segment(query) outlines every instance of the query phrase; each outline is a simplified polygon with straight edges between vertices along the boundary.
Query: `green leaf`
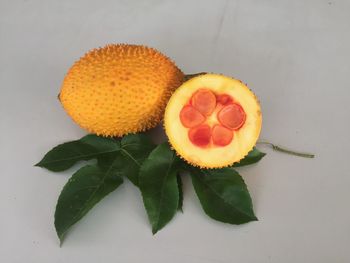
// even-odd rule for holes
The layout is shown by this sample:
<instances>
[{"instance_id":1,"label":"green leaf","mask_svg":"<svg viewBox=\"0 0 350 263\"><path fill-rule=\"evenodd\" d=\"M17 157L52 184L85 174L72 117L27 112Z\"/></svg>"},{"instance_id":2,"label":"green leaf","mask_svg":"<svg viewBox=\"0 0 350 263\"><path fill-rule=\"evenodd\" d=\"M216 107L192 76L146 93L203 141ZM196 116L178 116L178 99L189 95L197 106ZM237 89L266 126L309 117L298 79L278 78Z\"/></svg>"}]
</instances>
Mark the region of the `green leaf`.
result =
<instances>
[{"instance_id":1,"label":"green leaf","mask_svg":"<svg viewBox=\"0 0 350 263\"><path fill-rule=\"evenodd\" d=\"M88 135L79 140L65 143L57 146L47 153L45 156L36 166L44 167L52 171L62 171L69 168L79 161L92 159L96 158L98 161L98 166L107 170L112 162L119 169L120 173L126 176L136 185L138 185L138 177L140 166L144 160L155 147L155 146L145 134L134 134L125 136L119 141L112 138L106 138L93 135Z\"/></svg>"},{"instance_id":2,"label":"green leaf","mask_svg":"<svg viewBox=\"0 0 350 263\"><path fill-rule=\"evenodd\" d=\"M254 214L251 198L244 182L240 175L234 170L230 168L217 169L213 170L201 170L198 168L194 168L190 171L193 185L202 206L206 214L213 219L223 222L234 224L238 224L247 223L247 222L257 220Z\"/></svg>"},{"instance_id":3,"label":"green leaf","mask_svg":"<svg viewBox=\"0 0 350 263\"><path fill-rule=\"evenodd\" d=\"M62 243L64 235L70 227L78 221L96 204L103 198L118 187L123 181L119 175L113 162L109 169L104 171L93 165L88 165L81 168L72 176L64 187L59 197L56 208L55 215L55 226L57 234Z\"/></svg>"},{"instance_id":4,"label":"green leaf","mask_svg":"<svg viewBox=\"0 0 350 263\"><path fill-rule=\"evenodd\" d=\"M118 152L120 148L120 142L114 139L101 137L94 135L88 135L78 140L69 142L61 144L55 147L45 155L43 159L38 163L35 166L43 167L56 172L65 170L69 168L79 161L92 159L106 154Z\"/></svg>"},{"instance_id":5,"label":"green leaf","mask_svg":"<svg viewBox=\"0 0 350 263\"><path fill-rule=\"evenodd\" d=\"M106 165L108 169L108 167L113 161L116 168L117 167L119 173L125 176L134 184L138 187L138 180L139 172L141 165L155 147L156 145L151 142L149 138L145 135L141 134L134 134L123 137L120 143L120 150L117 155L111 154L105 155L98 159L98 165L104 170Z\"/></svg>"},{"instance_id":6,"label":"green leaf","mask_svg":"<svg viewBox=\"0 0 350 263\"><path fill-rule=\"evenodd\" d=\"M146 135L142 134L135 134L133 135L129 135L124 137L121 141L121 156L120 161L121 159L122 166L120 166L121 172L123 172L126 177L138 187L139 181L139 171L142 164L156 146Z\"/></svg>"},{"instance_id":7,"label":"green leaf","mask_svg":"<svg viewBox=\"0 0 350 263\"><path fill-rule=\"evenodd\" d=\"M248 155L243 158L240 162L234 164L232 167L239 167L252 164L257 162L261 160L266 154L267 153L260 152L255 146L248 154Z\"/></svg>"},{"instance_id":8,"label":"green leaf","mask_svg":"<svg viewBox=\"0 0 350 263\"><path fill-rule=\"evenodd\" d=\"M149 220L152 226L153 235L162 228L172 219L176 212L179 205L179 191L177 177L180 167L180 160L173 151L172 151L167 143L163 143L155 148L141 166L139 178L139 186L142 194L144 205L148 215Z\"/></svg>"},{"instance_id":9,"label":"green leaf","mask_svg":"<svg viewBox=\"0 0 350 263\"><path fill-rule=\"evenodd\" d=\"M182 212L183 212L183 186L181 176L180 174L177 174L177 180L179 195L178 208L176 208Z\"/></svg>"}]
</instances>

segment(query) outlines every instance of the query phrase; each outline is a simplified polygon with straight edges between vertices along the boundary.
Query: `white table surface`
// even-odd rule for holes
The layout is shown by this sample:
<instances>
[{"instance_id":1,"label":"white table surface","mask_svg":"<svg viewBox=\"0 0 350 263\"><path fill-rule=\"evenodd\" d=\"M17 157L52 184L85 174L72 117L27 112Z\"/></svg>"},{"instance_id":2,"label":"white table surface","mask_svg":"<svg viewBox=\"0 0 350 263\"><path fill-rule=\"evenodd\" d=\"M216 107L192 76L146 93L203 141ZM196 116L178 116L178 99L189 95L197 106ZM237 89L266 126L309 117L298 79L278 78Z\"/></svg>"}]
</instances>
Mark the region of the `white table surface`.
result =
<instances>
[{"instance_id":1,"label":"white table surface","mask_svg":"<svg viewBox=\"0 0 350 263\"><path fill-rule=\"evenodd\" d=\"M197 263L216 262L330 263L350 262L350 174L349 170L350 128L350 0L314 0L174 1L115 1L68 1L1 0L0 5L0 149L1 178L0 189L0 262L8 263L75 262L181 262ZM188 178L185 179L184 214L178 213L168 226L153 237L150 229L139 192L132 184L126 183L107 197L70 231L61 249L53 225L54 206L61 189L77 166L66 172L56 174L33 166L50 148L62 142L78 138L85 134L66 115L56 98L64 75L75 60L92 48L118 42L147 44L167 54L187 73L203 71L222 73L236 77L246 82L260 98L263 111L263 127L261 138L300 150L308 150L318 155L314 160L288 156L260 146L268 154L259 164L240 170L248 185L259 221L239 226L218 223L204 215Z\"/></svg>"}]
</instances>

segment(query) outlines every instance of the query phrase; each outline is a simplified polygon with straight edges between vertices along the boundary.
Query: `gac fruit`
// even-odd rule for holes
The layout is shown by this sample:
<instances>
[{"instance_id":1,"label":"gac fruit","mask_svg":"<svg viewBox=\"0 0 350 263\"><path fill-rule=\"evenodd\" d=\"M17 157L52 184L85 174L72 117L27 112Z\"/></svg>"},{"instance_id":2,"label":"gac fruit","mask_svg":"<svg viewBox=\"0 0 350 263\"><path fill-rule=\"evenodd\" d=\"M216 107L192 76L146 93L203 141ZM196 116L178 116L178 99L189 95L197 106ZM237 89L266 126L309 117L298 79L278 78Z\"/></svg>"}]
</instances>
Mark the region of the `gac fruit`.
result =
<instances>
[{"instance_id":1,"label":"gac fruit","mask_svg":"<svg viewBox=\"0 0 350 263\"><path fill-rule=\"evenodd\" d=\"M63 82L59 98L65 110L78 125L92 133L104 136L122 136L129 133L134 133L146 130L156 126L162 119L165 107L173 91L183 83L184 75L169 58L152 48L138 45L116 44L90 51L74 64L68 72Z\"/></svg>"},{"instance_id":2,"label":"gac fruit","mask_svg":"<svg viewBox=\"0 0 350 263\"><path fill-rule=\"evenodd\" d=\"M226 76L214 74L205 74L193 78L182 84L174 93L171 97L165 110L164 123L166 133L170 143L177 153L190 164L204 168L217 168L231 165L245 157L248 153L255 145L260 133L262 122L262 116L259 103L255 95L251 92L247 86L240 81Z\"/></svg>"}]
</instances>

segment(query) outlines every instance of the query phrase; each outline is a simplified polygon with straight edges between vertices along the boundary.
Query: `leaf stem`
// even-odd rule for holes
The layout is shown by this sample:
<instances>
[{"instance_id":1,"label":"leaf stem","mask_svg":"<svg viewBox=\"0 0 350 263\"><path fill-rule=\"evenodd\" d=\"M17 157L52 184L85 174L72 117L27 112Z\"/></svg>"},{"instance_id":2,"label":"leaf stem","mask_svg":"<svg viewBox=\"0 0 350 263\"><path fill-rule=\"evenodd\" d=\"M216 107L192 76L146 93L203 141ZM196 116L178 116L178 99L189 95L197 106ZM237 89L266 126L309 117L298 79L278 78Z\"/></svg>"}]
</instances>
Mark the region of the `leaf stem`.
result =
<instances>
[{"instance_id":1,"label":"leaf stem","mask_svg":"<svg viewBox=\"0 0 350 263\"><path fill-rule=\"evenodd\" d=\"M272 147L273 150L281 152L288 154L297 156L307 158L314 158L315 156L315 155L310 153L298 152L287 149L271 143L272 142L264 141L258 141L257 144L267 145Z\"/></svg>"},{"instance_id":2,"label":"leaf stem","mask_svg":"<svg viewBox=\"0 0 350 263\"><path fill-rule=\"evenodd\" d=\"M197 73L191 74L186 74L184 78L185 82L186 81L192 78L200 75L207 74L207 72L201 72Z\"/></svg>"}]
</instances>

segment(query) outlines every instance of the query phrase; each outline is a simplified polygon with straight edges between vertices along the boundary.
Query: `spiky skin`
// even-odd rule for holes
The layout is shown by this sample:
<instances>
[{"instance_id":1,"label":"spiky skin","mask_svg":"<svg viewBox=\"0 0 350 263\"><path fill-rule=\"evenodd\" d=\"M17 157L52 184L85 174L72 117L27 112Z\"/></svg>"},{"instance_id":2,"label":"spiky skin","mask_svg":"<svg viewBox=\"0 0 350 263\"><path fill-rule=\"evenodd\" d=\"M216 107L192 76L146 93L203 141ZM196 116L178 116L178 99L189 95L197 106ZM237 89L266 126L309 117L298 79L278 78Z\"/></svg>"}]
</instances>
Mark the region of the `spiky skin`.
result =
<instances>
[{"instance_id":1,"label":"spiky skin","mask_svg":"<svg viewBox=\"0 0 350 263\"><path fill-rule=\"evenodd\" d=\"M122 136L126 134L140 132L155 127L161 120L168 100L175 89L181 85L184 79L184 75L169 58L152 48L140 45L114 44L97 49L91 50L73 65L68 72L63 82L59 98L68 115L81 127L92 133L104 136Z\"/></svg>"},{"instance_id":2,"label":"spiky skin","mask_svg":"<svg viewBox=\"0 0 350 263\"><path fill-rule=\"evenodd\" d=\"M174 93L170 99L166 108L164 118L164 127L170 143L179 156L192 165L204 168L220 168L232 165L244 158L255 145L261 131L262 119L260 104L256 97L245 84L238 80L218 74L206 74L192 78L181 85ZM234 131L234 138L227 146L221 147L210 146L202 148L195 145L190 140L188 135L189 129L185 127L181 122L180 115L181 110L188 102L196 91L204 88L209 89L218 94L228 94L237 102L242 106L246 115L246 119L242 127Z\"/></svg>"}]
</instances>

